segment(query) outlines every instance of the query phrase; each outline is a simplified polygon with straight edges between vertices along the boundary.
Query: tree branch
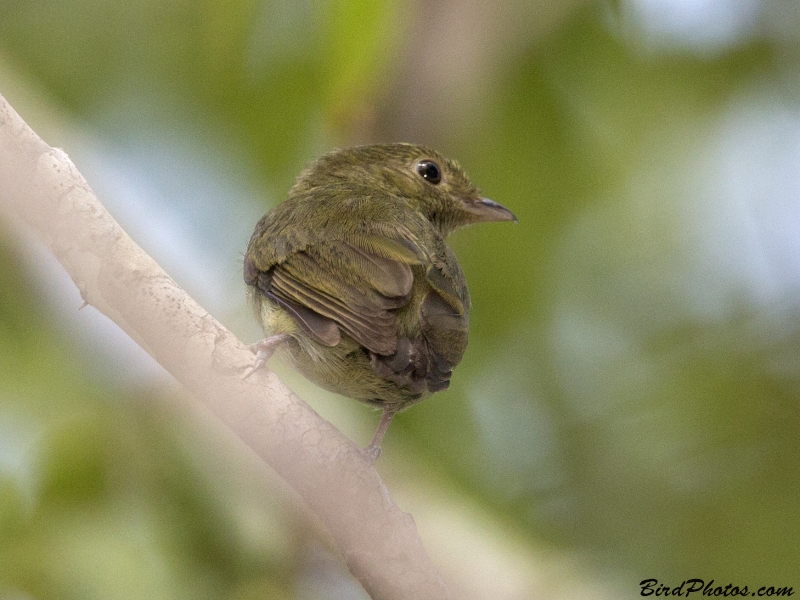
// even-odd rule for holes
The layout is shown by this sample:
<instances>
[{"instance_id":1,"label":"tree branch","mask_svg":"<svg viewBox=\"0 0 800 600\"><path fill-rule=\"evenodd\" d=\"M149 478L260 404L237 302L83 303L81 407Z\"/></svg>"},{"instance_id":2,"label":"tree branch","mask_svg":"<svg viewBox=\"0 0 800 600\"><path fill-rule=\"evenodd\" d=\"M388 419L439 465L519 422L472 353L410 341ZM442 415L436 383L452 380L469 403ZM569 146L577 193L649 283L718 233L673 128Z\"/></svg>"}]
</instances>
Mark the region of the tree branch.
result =
<instances>
[{"instance_id":1,"label":"tree branch","mask_svg":"<svg viewBox=\"0 0 800 600\"><path fill-rule=\"evenodd\" d=\"M174 282L121 228L99 201L64 151L50 147L34 133L0 94L0 216L24 222L47 245L72 278L85 301L108 316L174 376L295 489L326 526L350 569L373 598L382 600L450 598L450 592L432 564L417 533L413 519L397 507L374 468L369 465L355 445L286 388L271 371L263 368L244 381L241 376L253 361L253 353Z\"/></svg>"}]
</instances>

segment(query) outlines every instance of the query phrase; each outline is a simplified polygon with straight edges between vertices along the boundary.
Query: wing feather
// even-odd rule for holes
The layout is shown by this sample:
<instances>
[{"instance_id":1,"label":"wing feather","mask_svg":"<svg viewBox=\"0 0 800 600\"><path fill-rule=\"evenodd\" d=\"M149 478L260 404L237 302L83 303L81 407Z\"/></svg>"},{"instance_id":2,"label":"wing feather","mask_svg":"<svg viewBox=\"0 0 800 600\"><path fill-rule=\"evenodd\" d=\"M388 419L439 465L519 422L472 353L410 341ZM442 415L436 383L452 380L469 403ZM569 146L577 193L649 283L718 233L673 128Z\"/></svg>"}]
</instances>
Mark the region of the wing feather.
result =
<instances>
[{"instance_id":1,"label":"wing feather","mask_svg":"<svg viewBox=\"0 0 800 600\"><path fill-rule=\"evenodd\" d=\"M330 323L346 333L370 351L383 355L394 354L397 344L396 310L408 303L413 283L413 274L410 266L405 262L373 253L367 249L368 243L362 243L357 246L341 240L316 243L291 254L271 269L268 281L269 295L281 301L281 305L290 308L288 312L299 325L319 341L326 344L335 338L330 334ZM382 253L392 246L381 241L371 245L383 249ZM405 249L400 258L410 258L411 252ZM311 319L299 307L314 314L317 319Z\"/></svg>"}]
</instances>

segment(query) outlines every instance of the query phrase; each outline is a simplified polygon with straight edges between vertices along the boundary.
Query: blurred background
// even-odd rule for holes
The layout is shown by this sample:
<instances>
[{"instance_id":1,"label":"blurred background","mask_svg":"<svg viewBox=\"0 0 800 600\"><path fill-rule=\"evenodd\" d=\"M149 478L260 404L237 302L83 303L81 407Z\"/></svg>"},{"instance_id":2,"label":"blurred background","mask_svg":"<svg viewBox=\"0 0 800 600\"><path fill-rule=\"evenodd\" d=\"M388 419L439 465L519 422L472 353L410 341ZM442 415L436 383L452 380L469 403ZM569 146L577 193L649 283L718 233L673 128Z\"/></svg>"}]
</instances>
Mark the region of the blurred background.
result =
<instances>
[{"instance_id":1,"label":"blurred background","mask_svg":"<svg viewBox=\"0 0 800 600\"><path fill-rule=\"evenodd\" d=\"M426 545L460 598L634 598L647 578L673 587L690 578L755 588L800 584L800 3L777 0L200 0L0 0L0 92L48 143L65 149L117 220L188 292L247 343L261 336L244 298L240 259L258 217L280 201L304 163L333 147L386 140L426 143L459 160L486 195L515 211L520 225L492 224L458 232L450 239L469 281L473 300L470 346L450 388L396 418L377 466L402 508L413 514ZM31 237L0 222L0 599L365 599L295 495L228 432L197 408L163 370L92 307L78 311L82 299L59 265ZM354 402L326 394L274 360L279 376L325 417L363 446L369 439L380 415Z\"/></svg>"}]
</instances>

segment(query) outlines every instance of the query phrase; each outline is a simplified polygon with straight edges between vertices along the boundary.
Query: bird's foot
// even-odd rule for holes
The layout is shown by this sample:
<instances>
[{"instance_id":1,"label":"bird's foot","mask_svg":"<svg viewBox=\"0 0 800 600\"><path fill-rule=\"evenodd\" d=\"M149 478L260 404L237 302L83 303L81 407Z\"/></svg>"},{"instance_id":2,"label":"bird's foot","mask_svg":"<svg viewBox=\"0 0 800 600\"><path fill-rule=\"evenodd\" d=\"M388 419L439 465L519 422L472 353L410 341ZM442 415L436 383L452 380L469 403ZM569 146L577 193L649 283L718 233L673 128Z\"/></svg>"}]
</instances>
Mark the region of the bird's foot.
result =
<instances>
[{"instance_id":1,"label":"bird's foot","mask_svg":"<svg viewBox=\"0 0 800 600\"><path fill-rule=\"evenodd\" d=\"M371 442L367 447L363 449L362 453L364 457L368 462L370 466L374 465L376 463L382 452L382 449L380 445L373 445Z\"/></svg>"},{"instance_id":2,"label":"bird's foot","mask_svg":"<svg viewBox=\"0 0 800 600\"><path fill-rule=\"evenodd\" d=\"M287 334L277 334L261 340L248 346L248 347L256 356L253 364L242 377L242 379L247 379L267 362L279 345L289 340L291 336Z\"/></svg>"},{"instance_id":3,"label":"bird's foot","mask_svg":"<svg viewBox=\"0 0 800 600\"><path fill-rule=\"evenodd\" d=\"M397 411L398 406L385 405L383 409L383 413L377 429L370 444L365 448L363 452L370 464L374 464L382 453L381 442L393 418Z\"/></svg>"}]
</instances>

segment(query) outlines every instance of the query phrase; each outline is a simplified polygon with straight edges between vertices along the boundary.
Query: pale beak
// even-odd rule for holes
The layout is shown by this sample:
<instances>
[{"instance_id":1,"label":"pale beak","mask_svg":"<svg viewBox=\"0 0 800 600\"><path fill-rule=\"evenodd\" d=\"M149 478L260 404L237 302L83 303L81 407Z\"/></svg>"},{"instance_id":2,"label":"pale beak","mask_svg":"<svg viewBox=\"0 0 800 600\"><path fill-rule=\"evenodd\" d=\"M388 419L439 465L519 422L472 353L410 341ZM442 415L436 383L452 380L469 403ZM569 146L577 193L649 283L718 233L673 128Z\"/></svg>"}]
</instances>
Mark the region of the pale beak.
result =
<instances>
[{"instance_id":1,"label":"pale beak","mask_svg":"<svg viewBox=\"0 0 800 600\"><path fill-rule=\"evenodd\" d=\"M480 222L505 221L511 221L518 222L516 216L509 210L500 204L487 198L481 198L477 201L466 204L465 209L476 217L475 221Z\"/></svg>"}]
</instances>

